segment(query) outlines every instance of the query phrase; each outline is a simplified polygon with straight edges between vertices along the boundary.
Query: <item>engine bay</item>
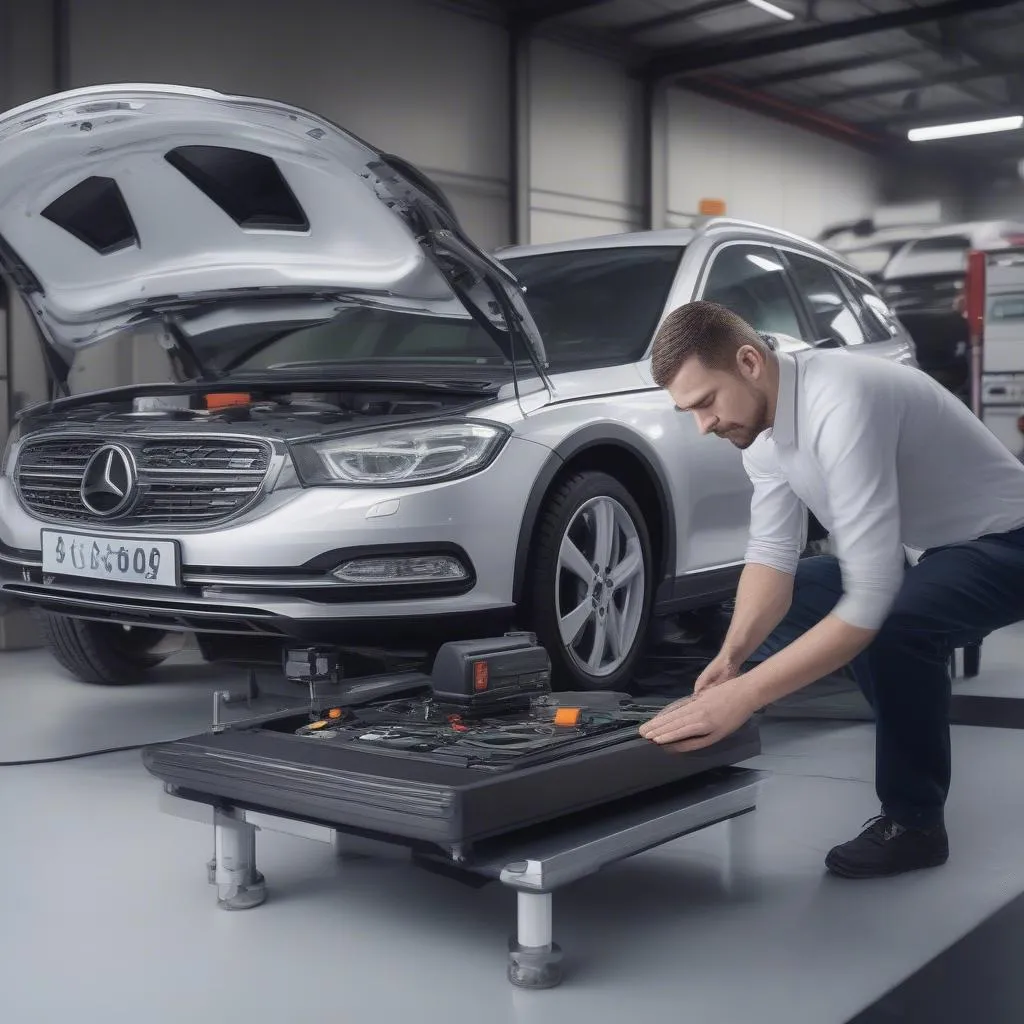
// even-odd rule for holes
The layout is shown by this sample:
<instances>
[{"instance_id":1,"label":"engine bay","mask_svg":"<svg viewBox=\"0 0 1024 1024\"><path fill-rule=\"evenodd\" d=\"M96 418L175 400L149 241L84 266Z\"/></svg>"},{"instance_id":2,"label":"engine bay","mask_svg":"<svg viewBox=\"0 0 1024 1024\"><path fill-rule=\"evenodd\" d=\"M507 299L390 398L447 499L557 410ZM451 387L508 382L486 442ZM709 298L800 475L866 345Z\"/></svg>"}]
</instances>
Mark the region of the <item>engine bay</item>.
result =
<instances>
[{"instance_id":1,"label":"engine bay","mask_svg":"<svg viewBox=\"0 0 1024 1024\"><path fill-rule=\"evenodd\" d=\"M40 406L26 417L32 430L58 425L65 427L114 426L127 431L158 428L219 429L242 426L258 426L261 432L299 435L350 423L362 425L386 424L464 411L490 397L490 393L377 387L367 388L338 385L320 390L254 387L199 391L193 393L139 394L137 388L124 394L98 393L93 396L79 396L70 410L65 403L57 403L52 411Z\"/></svg>"}]
</instances>

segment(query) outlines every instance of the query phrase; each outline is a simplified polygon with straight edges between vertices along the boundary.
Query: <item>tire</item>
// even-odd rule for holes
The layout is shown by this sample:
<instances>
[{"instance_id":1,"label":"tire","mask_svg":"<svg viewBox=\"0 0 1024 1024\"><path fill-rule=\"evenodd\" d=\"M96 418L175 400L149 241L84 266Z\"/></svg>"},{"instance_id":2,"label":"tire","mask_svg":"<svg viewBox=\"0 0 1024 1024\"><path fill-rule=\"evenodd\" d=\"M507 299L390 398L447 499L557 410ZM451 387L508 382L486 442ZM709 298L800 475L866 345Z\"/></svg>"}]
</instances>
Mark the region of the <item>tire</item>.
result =
<instances>
[{"instance_id":1,"label":"tire","mask_svg":"<svg viewBox=\"0 0 1024 1024\"><path fill-rule=\"evenodd\" d=\"M551 655L554 688L562 690L612 690L622 688L631 678L645 645L653 601L654 585L652 550L648 526L635 499L619 480L603 472L587 470L572 475L556 486L541 513L534 536L527 585L529 626ZM605 546L613 571L635 565L635 570L619 586L609 589L608 575L597 576L593 570L599 515L610 526L611 542ZM560 559L563 543L573 542L576 551L566 548L566 557L590 578L585 580ZM605 637L595 665L587 657L600 646L599 629ZM565 635L559 621L574 611L579 612L566 626ZM569 642L564 638L578 625ZM610 623L622 628L613 634Z\"/></svg>"},{"instance_id":2,"label":"tire","mask_svg":"<svg viewBox=\"0 0 1024 1024\"><path fill-rule=\"evenodd\" d=\"M147 673L163 662L168 656L155 650L167 637L166 631L134 627L127 629L117 624L89 621L55 614L44 609L35 609L35 614L45 645L61 666L82 682L97 685L133 685L144 681Z\"/></svg>"}]
</instances>

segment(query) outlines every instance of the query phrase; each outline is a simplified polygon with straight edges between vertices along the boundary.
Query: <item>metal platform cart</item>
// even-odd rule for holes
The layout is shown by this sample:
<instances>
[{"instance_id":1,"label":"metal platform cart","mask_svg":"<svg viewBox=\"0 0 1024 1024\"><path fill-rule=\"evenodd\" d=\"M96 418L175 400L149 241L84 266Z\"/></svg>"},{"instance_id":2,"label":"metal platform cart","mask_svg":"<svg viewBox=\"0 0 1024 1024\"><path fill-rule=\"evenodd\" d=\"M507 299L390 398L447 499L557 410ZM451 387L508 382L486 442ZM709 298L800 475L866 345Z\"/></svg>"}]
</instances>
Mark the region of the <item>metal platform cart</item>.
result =
<instances>
[{"instance_id":1,"label":"metal platform cart","mask_svg":"<svg viewBox=\"0 0 1024 1024\"><path fill-rule=\"evenodd\" d=\"M717 771L712 780L695 779L672 794L642 797L625 804L555 822L529 836L512 836L491 840L471 852L454 851L449 856L409 849L411 863L470 881L495 881L517 892L516 930L509 940L507 978L515 987L552 988L562 981L562 951L553 938L553 895L558 889L630 857L715 824L732 820L755 809L763 774L743 767ZM328 824L308 822L236 806L213 806L164 792L160 805L165 812L212 826L214 854L207 866L209 884L216 886L218 905L227 910L251 909L265 902L268 884L257 868L256 841L257 832L278 832L335 845L340 853L392 847L404 852L402 842L353 834ZM733 826L728 834L729 858L742 858L744 836Z\"/></svg>"},{"instance_id":2,"label":"metal platform cart","mask_svg":"<svg viewBox=\"0 0 1024 1024\"><path fill-rule=\"evenodd\" d=\"M216 888L217 905L230 911L257 908L267 898L267 882L257 866L257 833L277 832L333 845L341 856L352 853L407 858L411 865L475 886L495 882L516 892L516 924L508 946L507 978L516 987L540 989L557 986L562 980L562 951L553 938L553 895L559 889L618 862L716 824L728 822L724 867L727 878L734 878L747 850L747 833L734 822L755 809L765 772L727 764L601 805L484 838L470 844L448 845L354 827L340 816L316 820L202 793L166 781L160 795L161 810L174 816L199 822L212 829L212 856L207 865L207 881ZM219 733L287 715L286 701L264 711L271 702L251 681L249 694L215 693L213 730ZM233 703L245 703L243 718L227 721L224 707Z\"/></svg>"}]
</instances>

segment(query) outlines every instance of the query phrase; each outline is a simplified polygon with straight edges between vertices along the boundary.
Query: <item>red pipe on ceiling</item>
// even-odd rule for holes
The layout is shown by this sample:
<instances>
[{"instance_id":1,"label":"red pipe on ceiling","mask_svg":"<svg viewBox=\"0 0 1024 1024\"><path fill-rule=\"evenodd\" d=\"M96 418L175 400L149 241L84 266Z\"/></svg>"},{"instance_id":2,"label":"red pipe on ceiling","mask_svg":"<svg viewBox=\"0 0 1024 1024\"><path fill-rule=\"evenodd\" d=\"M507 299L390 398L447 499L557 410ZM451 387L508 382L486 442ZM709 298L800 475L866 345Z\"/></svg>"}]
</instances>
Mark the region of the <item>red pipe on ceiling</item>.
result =
<instances>
[{"instance_id":1,"label":"red pipe on ceiling","mask_svg":"<svg viewBox=\"0 0 1024 1024\"><path fill-rule=\"evenodd\" d=\"M799 106L781 98L750 90L722 77L708 74L694 75L689 81L700 81L710 88L730 94L750 107L772 108L808 125L827 129L831 132L848 136L875 147L881 147L885 143L881 137L865 131L856 126L826 113Z\"/></svg>"}]
</instances>

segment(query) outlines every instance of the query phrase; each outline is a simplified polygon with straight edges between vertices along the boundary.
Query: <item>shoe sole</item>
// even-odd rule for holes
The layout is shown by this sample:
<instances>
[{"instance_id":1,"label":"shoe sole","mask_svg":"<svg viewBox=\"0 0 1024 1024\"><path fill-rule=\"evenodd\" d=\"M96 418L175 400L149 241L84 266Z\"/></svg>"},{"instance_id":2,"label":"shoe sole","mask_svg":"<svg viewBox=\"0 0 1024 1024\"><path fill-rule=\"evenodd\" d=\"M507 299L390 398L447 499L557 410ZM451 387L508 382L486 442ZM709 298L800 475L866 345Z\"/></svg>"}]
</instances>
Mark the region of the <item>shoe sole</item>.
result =
<instances>
[{"instance_id":1,"label":"shoe sole","mask_svg":"<svg viewBox=\"0 0 1024 1024\"><path fill-rule=\"evenodd\" d=\"M873 878L892 877L913 871L939 867L948 862L948 852L930 860L905 867L895 867L888 869L873 869L854 866L848 863L844 863L840 858L827 858L825 864L827 871L837 877L848 879L860 880Z\"/></svg>"}]
</instances>

